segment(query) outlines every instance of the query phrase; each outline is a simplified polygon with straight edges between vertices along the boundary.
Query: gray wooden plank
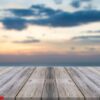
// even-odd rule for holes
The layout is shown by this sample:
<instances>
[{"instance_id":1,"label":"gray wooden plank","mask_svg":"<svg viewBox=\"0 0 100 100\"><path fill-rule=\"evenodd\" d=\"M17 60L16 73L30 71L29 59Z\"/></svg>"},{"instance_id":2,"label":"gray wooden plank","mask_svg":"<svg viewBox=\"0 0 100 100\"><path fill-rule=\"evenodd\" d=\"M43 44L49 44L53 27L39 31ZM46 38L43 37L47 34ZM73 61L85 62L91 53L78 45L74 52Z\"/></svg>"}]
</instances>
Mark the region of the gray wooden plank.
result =
<instances>
[{"instance_id":1,"label":"gray wooden plank","mask_svg":"<svg viewBox=\"0 0 100 100\"><path fill-rule=\"evenodd\" d=\"M91 73L95 73L99 75L100 75L100 70L99 71L97 66L96 68L94 67L89 67L87 68L93 72ZM100 67L98 68L100 69Z\"/></svg>"},{"instance_id":2,"label":"gray wooden plank","mask_svg":"<svg viewBox=\"0 0 100 100\"><path fill-rule=\"evenodd\" d=\"M100 67L93 67L94 68L97 70L100 71ZM92 67L91 67L92 68Z\"/></svg>"},{"instance_id":3,"label":"gray wooden plank","mask_svg":"<svg viewBox=\"0 0 100 100\"><path fill-rule=\"evenodd\" d=\"M58 100L58 92L55 78L54 68L48 68L46 74L45 84L44 85L42 97L43 100L45 99L50 100Z\"/></svg>"},{"instance_id":4,"label":"gray wooden plank","mask_svg":"<svg viewBox=\"0 0 100 100\"><path fill-rule=\"evenodd\" d=\"M16 96L19 92L20 90L26 82L30 76L34 69L35 68L14 68L13 72L12 73L11 72L11 76L13 75L13 77L12 77L8 80L9 81L4 84L2 84L4 85L0 87L0 95L4 96L6 100L7 99L8 100L9 97L11 99L9 100L14 100ZM10 75L6 76L5 77L5 81L7 76L8 78ZM17 73L15 74L16 75L12 74L13 73Z\"/></svg>"},{"instance_id":5,"label":"gray wooden plank","mask_svg":"<svg viewBox=\"0 0 100 100\"><path fill-rule=\"evenodd\" d=\"M100 89L100 74L99 75L97 73L93 73L90 69L86 68L84 68L81 67L77 69L84 74L86 76L94 83L97 84L95 85L99 87L97 88ZM100 73L100 70L99 72Z\"/></svg>"},{"instance_id":6,"label":"gray wooden plank","mask_svg":"<svg viewBox=\"0 0 100 100\"><path fill-rule=\"evenodd\" d=\"M79 68L66 68L66 71L65 69L61 67L53 68L40 67L36 68L36 70L35 71L34 68L25 67L24 69L23 67L15 68L10 67L8 68L2 68L4 67L0 68L0 95L4 95L7 99L8 100L14 100L16 95L17 95L16 99L19 100L23 100L42 99L47 99L53 100L51 99L68 100L78 100L82 99L83 100L85 96L85 99L88 100L99 100L100 98L100 68L98 67L92 68L94 67L83 68L77 67ZM32 71L34 70L34 72Z\"/></svg>"},{"instance_id":7,"label":"gray wooden plank","mask_svg":"<svg viewBox=\"0 0 100 100\"><path fill-rule=\"evenodd\" d=\"M57 85L58 90L59 94L59 98L62 100L84 100L84 97L79 90L75 84L72 80L67 72L64 68L58 67L60 68L55 68L55 74Z\"/></svg>"},{"instance_id":8,"label":"gray wooden plank","mask_svg":"<svg viewBox=\"0 0 100 100\"><path fill-rule=\"evenodd\" d=\"M16 96L16 100L23 100L21 99L25 100L29 100L33 99L36 100L34 99L38 100L36 99L41 99L42 95L43 88L45 80L47 68L41 67L37 67L36 69L31 76L23 88L19 93L17 97Z\"/></svg>"},{"instance_id":9,"label":"gray wooden plank","mask_svg":"<svg viewBox=\"0 0 100 100\"><path fill-rule=\"evenodd\" d=\"M14 68L12 69L11 70L7 72L2 74L1 76L0 74L0 88L1 88L9 81L23 68L15 68L17 69Z\"/></svg>"},{"instance_id":10,"label":"gray wooden plank","mask_svg":"<svg viewBox=\"0 0 100 100\"><path fill-rule=\"evenodd\" d=\"M1 75L5 73L6 73L12 69L14 68L12 67L3 67L1 68L0 69L0 75Z\"/></svg>"},{"instance_id":11,"label":"gray wooden plank","mask_svg":"<svg viewBox=\"0 0 100 100\"><path fill-rule=\"evenodd\" d=\"M0 67L0 73L3 69L4 70L8 68L2 67Z\"/></svg>"},{"instance_id":12,"label":"gray wooden plank","mask_svg":"<svg viewBox=\"0 0 100 100\"><path fill-rule=\"evenodd\" d=\"M77 85L85 97L86 100L99 100L100 96L100 89L96 86L97 85L93 83L89 78L85 76L85 72L84 74L77 69L79 68L73 68L75 67L71 68L67 68L67 70L69 73L71 77Z\"/></svg>"}]
</instances>

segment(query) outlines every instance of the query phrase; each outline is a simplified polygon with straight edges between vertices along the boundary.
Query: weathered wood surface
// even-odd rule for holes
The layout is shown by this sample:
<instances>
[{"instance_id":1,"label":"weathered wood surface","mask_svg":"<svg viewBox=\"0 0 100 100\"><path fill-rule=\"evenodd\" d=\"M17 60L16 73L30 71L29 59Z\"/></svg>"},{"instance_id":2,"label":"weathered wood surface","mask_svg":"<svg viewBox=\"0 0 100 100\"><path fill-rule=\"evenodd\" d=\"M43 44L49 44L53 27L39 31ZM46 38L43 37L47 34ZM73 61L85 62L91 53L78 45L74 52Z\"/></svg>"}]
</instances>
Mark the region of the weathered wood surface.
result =
<instances>
[{"instance_id":1,"label":"weathered wood surface","mask_svg":"<svg viewBox=\"0 0 100 100\"><path fill-rule=\"evenodd\" d=\"M4 96L5 98L5 100L37 100L35 99L42 100L100 100L100 68L98 67L50 67L52 68L44 67L16 67L0 67L0 96Z\"/></svg>"},{"instance_id":2,"label":"weathered wood surface","mask_svg":"<svg viewBox=\"0 0 100 100\"><path fill-rule=\"evenodd\" d=\"M20 99L21 100L22 98L26 99L24 98L30 98L33 99L31 98L35 99L38 98L36 99L40 99L42 94L43 87L45 80L46 72L47 68L36 68L36 69L27 82L23 88L19 93L17 97L17 100Z\"/></svg>"},{"instance_id":3,"label":"weathered wood surface","mask_svg":"<svg viewBox=\"0 0 100 100\"><path fill-rule=\"evenodd\" d=\"M55 77L55 73L53 68L48 68L46 75L45 82L43 90L42 97L43 98L49 100L47 99L53 100L57 99L58 100L58 91Z\"/></svg>"},{"instance_id":4,"label":"weathered wood surface","mask_svg":"<svg viewBox=\"0 0 100 100\"><path fill-rule=\"evenodd\" d=\"M58 90L59 94L60 97L64 99L68 98L72 98L73 99L74 97L74 100L82 100L85 98L83 96L75 84L70 77L68 73L65 69L60 67L61 68L55 68L55 74L57 85Z\"/></svg>"}]
</instances>

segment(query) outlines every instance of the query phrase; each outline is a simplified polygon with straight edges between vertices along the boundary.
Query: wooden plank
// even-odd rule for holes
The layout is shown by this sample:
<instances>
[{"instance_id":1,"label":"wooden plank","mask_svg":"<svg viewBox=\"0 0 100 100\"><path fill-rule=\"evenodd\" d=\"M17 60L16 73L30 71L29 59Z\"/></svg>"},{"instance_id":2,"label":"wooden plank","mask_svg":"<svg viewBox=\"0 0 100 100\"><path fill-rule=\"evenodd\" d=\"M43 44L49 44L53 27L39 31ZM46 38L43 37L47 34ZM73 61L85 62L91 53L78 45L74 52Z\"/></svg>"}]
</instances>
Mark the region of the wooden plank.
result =
<instances>
[{"instance_id":1,"label":"wooden plank","mask_svg":"<svg viewBox=\"0 0 100 100\"><path fill-rule=\"evenodd\" d=\"M93 67L96 69L99 71L100 71L100 67ZM91 68L92 68L92 67L91 66Z\"/></svg>"},{"instance_id":2,"label":"wooden plank","mask_svg":"<svg viewBox=\"0 0 100 100\"><path fill-rule=\"evenodd\" d=\"M55 74L57 85L58 90L59 94L59 98L62 100L84 100L84 97L79 90L75 84L72 80L69 75L65 69L60 67L61 68L55 68Z\"/></svg>"},{"instance_id":3,"label":"wooden plank","mask_svg":"<svg viewBox=\"0 0 100 100\"><path fill-rule=\"evenodd\" d=\"M98 67L92 68L94 67L83 68L78 67L76 68L74 67L70 68L66 68L64 69L63 67L51 68L41 67L37 67L34 71L34 68L24 67L20 67L16 68L12 67L7 68L5 67L1 67L0 70L0 95L1 95L5 96L7 100L14 100L16 96L16 99L19 100L30 100L34 99L45 100L43 99L52 100L54 99L59 100L84 100L82 99L89 100L100 100L100 68Z\"/></svg>"},{"instance_id":4,"label":"wooden plank","mask_svg":"<svg viewBox=\"0 0 100 100\"><path fill-rule=\"evenodd\" d=\"M46 74L45 84L44 85L42 97L43 100L45 99L50 100L56 100L57 99L58 100L58 92L55 78L54 68L48 68Z\"/></svg>"},{"instance_id":5,"label":"wooden plank","mask_svg":"<svg viewBox=\"0 0 100 100\"><path fill-rule=\"evenodd\" d=\"M0 67L0 72L3 72L1 71L7 69L4 67Z\"/></svg>"},{"instance_id":6,"label":"wooden plank","mask_svg":"<svg viewBox=\"0 0 100 100\"><path fill-rule=\"evenodd\" d=\"M99 90L100 88L100 74L99 75L97 73L93 73L92 71L87 68L83 68L81 67L77 69L84 74L86 76L94 83L96 84L96 87L97 85ZM100 70L99 72L100 73Z\"/></svg>"},{"instance_id":7,"label":"wooden plank","mask_svg":"<svg viewBox=\"0 0 100 100\"><path fill-rule=\"evenodd\" d=\"M93 72L91 73L95 73L99 75L100 75L100 70L99 70L98 69L96 66L96 68L90 67L87 68ZM99 68L99 69L100 69L100 66Z\"/></svg>"},{"instance_id":8,"label":"wooden plank","mask_svg":"<svg viewBox=\"0 0 100 100\"><path fill-rule=\"evenodd\" d=\"M0 87L0 95L4 96L7 100L8 100L9 97L11 99L9 100L14 100L16 96L20 90L26 82L30 76L33 71L34 68L17 68L13 69L15 70L13 73L17 73L12 77L10 78L12 79L8 80L9 81L4 84L2 85L4 86ZM8 77L10 76L5 76L5 78ZM10 74L13 75L12 73Z\"/></svg>"},{"instance_id":9,"label":"wooden plank","mask_svg":"<svg viewBox=\"0 0 100 100\"><path fill-rule=\"evenodd\" d=\"M74 68L67 68L68 71L71 77L77 85L85 97L86 100L99 100L100 96L100 89L95 85L97 84L95 84L87 77L81 72L76 68L72 67Z\"/></svg>"},{"instance_id":10,"label":"wooden plank","mask_svg":"<svg viewBox=\"0 0 100 100\"><path fill-rule=\"evenodd\" d=\"M35 99L33 100L37 99L41 99L43 87L44 85L45 79L47 68L39 67L38 66L27 82L23 88L19 93L17 97L16 96L16 100L22 100L22 98L25 100Z\"/></svg>"},{"instance_id":11,"label":"wooden plank","mask_svg":"<svg viewBox=\"0 0 100 100\"><path fill-rule=\"evenodd\" d=\"M7 72L2 74L0 77L0 88L3 86L15 76L22 68L15 68L17 69L14 68L12 69L11 70Z\"/></svg>"},{"instance_id":12,"label":"wooden plank","mask_svg":"<svg viewBox=\"0 0 100 100\"><path fill-rule=\"evenodd\" d=\"M5 67L7 68L4 67L2 68L0 68L0 75L1 75L8 72L12 69L14 68L12 67Z\"/></svg>"}]
</instances>

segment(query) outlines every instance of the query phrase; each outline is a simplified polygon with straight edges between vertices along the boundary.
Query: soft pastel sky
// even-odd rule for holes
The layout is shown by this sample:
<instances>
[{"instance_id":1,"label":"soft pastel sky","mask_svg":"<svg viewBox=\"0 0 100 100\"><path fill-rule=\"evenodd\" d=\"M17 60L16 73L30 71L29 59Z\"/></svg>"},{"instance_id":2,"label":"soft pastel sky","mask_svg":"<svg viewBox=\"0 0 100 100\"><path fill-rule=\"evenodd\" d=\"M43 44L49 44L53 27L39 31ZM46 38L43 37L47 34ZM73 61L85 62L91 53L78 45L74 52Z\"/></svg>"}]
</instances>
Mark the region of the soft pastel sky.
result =
<instances>
[{"instance_id":1,"label":"soft pastel sky","mask_svg":"<svg viewBox=\"0 0 100 100\"><path fill-rule=\"evenodd\" d=\"M0 3L0 63L18 63L49 64L55 64L84 63L95 64L100 62L100 0L1 0Z\"/></svg>"}]
</instances>

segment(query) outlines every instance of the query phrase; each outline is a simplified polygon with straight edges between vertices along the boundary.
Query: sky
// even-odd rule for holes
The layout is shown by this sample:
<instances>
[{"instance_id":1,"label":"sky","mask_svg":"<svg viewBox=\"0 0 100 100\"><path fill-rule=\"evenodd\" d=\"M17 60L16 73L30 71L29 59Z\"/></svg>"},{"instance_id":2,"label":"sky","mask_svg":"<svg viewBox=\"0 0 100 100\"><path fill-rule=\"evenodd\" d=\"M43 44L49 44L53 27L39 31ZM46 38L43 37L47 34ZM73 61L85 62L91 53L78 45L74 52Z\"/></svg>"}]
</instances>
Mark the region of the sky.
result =
<instances>
[{"instance_id":1,"label":"sky","mask_svg":"<svg viewBox=\"0 0 100 100\"><path fill-rule=\"evenodd\" d=\"M63 64L67 65L68 64L81 64L79 65L85 64L85 63L89 65L94 64L94 65L99 64L100 66L100 0L1 0L0 3L0 64L22 64L20 63L27 64L50 64L48 65L55 64L53 65L59 64L57 65Z\"/></svg>"}]
</instances>

